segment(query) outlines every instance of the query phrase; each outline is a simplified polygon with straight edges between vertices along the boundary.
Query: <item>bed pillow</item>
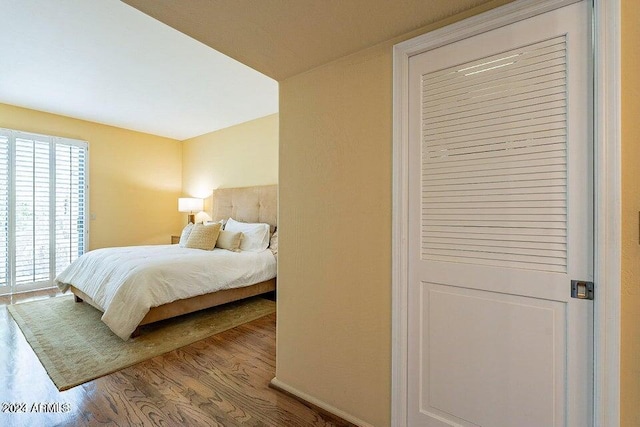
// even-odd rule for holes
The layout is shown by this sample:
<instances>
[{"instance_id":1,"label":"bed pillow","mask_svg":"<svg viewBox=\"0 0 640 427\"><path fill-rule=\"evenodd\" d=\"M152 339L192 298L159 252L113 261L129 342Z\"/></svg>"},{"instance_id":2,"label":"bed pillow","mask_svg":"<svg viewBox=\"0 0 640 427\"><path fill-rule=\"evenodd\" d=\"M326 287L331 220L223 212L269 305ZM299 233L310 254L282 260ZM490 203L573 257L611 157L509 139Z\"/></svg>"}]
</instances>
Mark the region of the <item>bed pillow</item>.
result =
<instances>
[{"instance_id":1,"label":"bed pillow","mask_svg":"<svg viewBox=\"0 0 640 427\"><path fill-rule=\"evenodd\" d=\"M189 248L207 250L213 250L217 241L221 226L220 222L209 225L199 224L195 224L189 236L185 247Z\"/></svg>"},{"instance_id":2,"label":"bed pillow","mask_svg":"<svg viewBox=\"0 0 640 427\"><path fill-rule=\"evenodd\" d=\"M276 258L277 258L278 250L278 231L276 230L271 237L270 240L269 248Z\"/></svg>"},{"instance_id":3,"label":"bed pillow","mask_svg":"<svg viewBox=\"0 0 640 427\"><path fill-rule=\"evenodd\" d=\"M236 221L229 217L225 226L225 231L242 232L243 234L240 244L240 250L243 251L260 252L266 250L269 244L270 232L270 228L269 224L259 223L245 223Z\"/></svg>"},{"instance_id":4,"label":"bed pillow","mask_svg":"<svg viewBox=\"0 0 640 427\"><path fill-rule=\"evenodd\" d=\"M236 252L240 251L240 247L241 241L243 234L242 232L236 232L225 230L221 230L219 235L215 246L224 249Z\"/></svg>"},{"instance_id":5,"label":"bed pillow","mask_svg":"<svg viewBox=\"0 0 640 427\"><path fill-rule=\"evenodd\" d=\"M189 236L193 228L194 224L192 223L188 223L184 228L182 231L179 242L179 246L181 247L185 247Z\"/></svg>"}]
</instances>

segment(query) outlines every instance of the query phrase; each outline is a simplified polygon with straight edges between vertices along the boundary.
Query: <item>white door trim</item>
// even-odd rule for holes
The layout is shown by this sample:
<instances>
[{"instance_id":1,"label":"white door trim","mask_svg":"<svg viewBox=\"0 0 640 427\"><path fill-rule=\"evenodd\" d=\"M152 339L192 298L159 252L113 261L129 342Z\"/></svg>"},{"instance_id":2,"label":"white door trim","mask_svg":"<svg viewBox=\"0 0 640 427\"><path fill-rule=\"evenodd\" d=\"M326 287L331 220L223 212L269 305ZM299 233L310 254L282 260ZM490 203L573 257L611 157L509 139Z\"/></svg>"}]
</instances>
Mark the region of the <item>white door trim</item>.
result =
<instances>
[{"instance_id":1,"label":"white door trim","mask_svg":"<svg viewBox=\"0 0 640 427\"><path fill-rule=\"evenodd\" d=\"M594 148L594 189L595 193L594 208L594 280L596 284L604 284L595 300L594 327L594 422L596 426L618 426L620 422L620 343L621 291L621 124L620 107L621 103L620 24L620 0L594 0L594 42L595 50L594 73L595 80L594 95Z\"/></svg>"},{"instance_id":2,"label":"white door trim","mask_svg":"<svg viewBox=\"0 0 640 427\"><path fill-rule=\"evenodd\" d=\"M594 278L596 285L594 343L595 372L594 385L594 424L598 426L619 426L620 412L619 386L620 382L620 245L621 241L620 220L621 189L620 168L620 0L594 0L595 81L594 156L595 176L594 225L595 247ZM407 335L408 245L407 241L408 195L408 111L407 93L409 58L430 49L481 33L579 1L575 0L519 0L407 41L394 46L393 119L393 208L392 231L392 381L391 426L407 427Z\"/></svg>"}]
</instances>

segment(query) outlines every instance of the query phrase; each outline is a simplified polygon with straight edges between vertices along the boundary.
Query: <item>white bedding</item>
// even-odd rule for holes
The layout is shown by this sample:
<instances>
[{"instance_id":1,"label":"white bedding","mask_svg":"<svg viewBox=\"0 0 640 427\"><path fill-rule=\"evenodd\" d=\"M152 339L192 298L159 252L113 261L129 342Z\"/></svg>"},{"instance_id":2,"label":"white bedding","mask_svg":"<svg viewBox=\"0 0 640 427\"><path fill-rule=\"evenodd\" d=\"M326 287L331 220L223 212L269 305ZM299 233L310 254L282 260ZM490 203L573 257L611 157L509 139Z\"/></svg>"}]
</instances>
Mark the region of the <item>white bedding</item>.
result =
<instances>
[{"instance_id":1,"label":"white bedding","mask_svg":"<svg viewBox=\"0 0 640 427\"><path fill-rule=\"evenodd\" d=\"M274 278L276 274L276 261L270 249L260 252L233 252L217 248L212 251L184 248L174 245L156 245L98 249L88 252L79 258L56 277L56 283L63 292L72 285L86 294L104 310L102 321L118 336L126 340L151 308L174 301L217 291L251 285Z\"/></svg>"}]
</instances>

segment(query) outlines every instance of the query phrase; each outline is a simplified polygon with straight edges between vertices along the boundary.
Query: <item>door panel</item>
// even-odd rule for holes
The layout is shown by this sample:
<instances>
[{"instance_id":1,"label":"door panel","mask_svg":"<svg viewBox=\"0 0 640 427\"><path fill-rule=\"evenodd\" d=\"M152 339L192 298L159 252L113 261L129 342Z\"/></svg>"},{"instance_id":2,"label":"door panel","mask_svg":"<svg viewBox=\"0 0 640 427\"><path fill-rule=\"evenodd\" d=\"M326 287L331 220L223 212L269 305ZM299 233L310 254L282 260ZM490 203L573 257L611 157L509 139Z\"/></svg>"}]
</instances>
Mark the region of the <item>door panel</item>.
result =
<instances>
[{"instance_id":1,"label":"door panel","mask_svg":"<svg viewBox=\"0 0 640 427\"><path fill-rule=\"evenodd\" d=\"M409 63L409 300L408 311L409 425L551 426L592 425L592 302L570 298L571 279L592 280L592 187L590 7L585 1L413 56Z\"/></svg>"},{"instance_id":2,"label":"door panel","mask_svg":"<svg viewBox=\"0 0 640 427\"><path fill-rule=\"evenodd\" d=\"M428 361L428 372L420 386L422 399L421 406L451 418L454 414L457 422L464 425L500 426L552 426L565 416L555 411L554 391L562 377L555 374L564 372L565 330L558 326L565 322L564 305L558 302L485 291L473 290L431 283L422 283L422 304L428 308L428 320L422 325L428 325L430 331L422 331L422 351ZM529 395L537 395L538 399L529 399ZM531 370L538 374L530 378ZM519 404L524 401L529 403L524 407ZM537 347L531 343L541 343Z\"/></svg>"}]
</instances>

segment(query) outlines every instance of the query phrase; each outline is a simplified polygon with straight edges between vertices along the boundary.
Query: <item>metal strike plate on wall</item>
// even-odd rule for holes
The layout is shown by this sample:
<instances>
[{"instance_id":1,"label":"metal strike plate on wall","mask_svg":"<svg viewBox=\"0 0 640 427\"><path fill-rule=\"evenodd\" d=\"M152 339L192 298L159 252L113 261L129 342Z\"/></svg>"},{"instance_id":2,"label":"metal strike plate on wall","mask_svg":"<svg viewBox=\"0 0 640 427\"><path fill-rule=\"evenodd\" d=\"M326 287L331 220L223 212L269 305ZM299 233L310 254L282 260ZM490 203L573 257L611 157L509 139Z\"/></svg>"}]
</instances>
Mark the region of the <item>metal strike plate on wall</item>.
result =
<instances>
[{"instance_id":1,"label":"metal strike plate on wall","mask_svg":"<svg viewBox=\"0 0 640 427\"><path fill-rule=\"evenodd\" d=\"M571 280L571 296L572 298L592 300L594 299L594 283L592 282L576 280Z\"/></svg>"}]
</instances>

